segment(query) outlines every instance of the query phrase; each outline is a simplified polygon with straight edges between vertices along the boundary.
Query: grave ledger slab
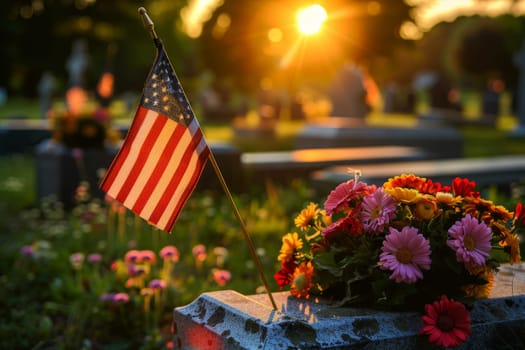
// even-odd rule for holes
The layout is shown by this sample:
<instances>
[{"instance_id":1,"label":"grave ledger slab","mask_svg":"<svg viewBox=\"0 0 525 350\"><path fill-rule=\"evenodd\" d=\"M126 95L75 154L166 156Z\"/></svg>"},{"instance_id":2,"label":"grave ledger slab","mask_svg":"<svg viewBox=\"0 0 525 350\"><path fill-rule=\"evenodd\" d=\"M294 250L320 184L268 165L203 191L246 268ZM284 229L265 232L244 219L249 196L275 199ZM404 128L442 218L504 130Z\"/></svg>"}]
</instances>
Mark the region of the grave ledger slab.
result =
<instances>
[{"instance_id":1,"label":"grave ledger slab","mask_svg":"<svg viewBox=\"0 0 525 350\"><path fill-rule=\"evenodd\" d=\"M409 127L376 126L368 125L365 121L348 118L330 118L322 122L307 124L295 139L295 147L299 149L308 148L362 147L367 146L403 146L416 147L426 152L429 158L451 158L463 156L463 139L459 131L451 127L443 126L437 127L433 125L420 125Z\"/></svg>"},{"instance_id":2,"label":"grave ledger slab","mask_svg":"<svg viewBox=\"0 0 525 350\"><path fill-rule=\"evenodd\" d=\"M174 349L263 349L267 350L290 349L432 349L426 336L417 335L422 325L421 314L409 312L389 312L352 308L337 308L324 301L297 299L284 292L274 293L273 296L278 306L278 311L273 310L266 294L261 294L246 296L231 290L203 293L192 304L174 309ZM472 332L467 342L456 349L525 349L525 263L505 267L496 275L494 288L491 298L477 300L470 311Z\"/></svg>"}]
</instances>

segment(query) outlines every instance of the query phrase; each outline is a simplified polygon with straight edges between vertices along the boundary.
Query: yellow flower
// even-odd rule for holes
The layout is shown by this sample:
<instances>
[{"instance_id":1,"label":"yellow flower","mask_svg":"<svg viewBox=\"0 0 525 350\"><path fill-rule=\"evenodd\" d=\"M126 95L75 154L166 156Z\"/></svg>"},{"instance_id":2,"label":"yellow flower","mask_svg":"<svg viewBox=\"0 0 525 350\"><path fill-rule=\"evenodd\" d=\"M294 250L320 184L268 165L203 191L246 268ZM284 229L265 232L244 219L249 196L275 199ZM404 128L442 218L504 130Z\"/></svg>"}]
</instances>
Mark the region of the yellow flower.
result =
<instances>
[{"instance_id":1,"label":"yellow flower","mask_svg":"<svg viewBox=\"0 0 525 350\"><path fill-rule=\"evenodd\" d=\"M310 203L307 207L302 210L299 215L295 218L294 222L296 226L297 227L302 230L305 230L313 225L315 219L320 212L320 210L315 203Z\"/></svg>"},{"instance_id":2,"label":"yellow flower","mask_svg":"<svg viewBox=\"0 0 525 350\"><path fill-rule=\"evenodd\" d=\"M393 188L388 188L384 190L391 195L397 202L411 203L415 202L417 198L421 196L421 195L417 190L413 189L397 187Z\"/></svg>"},{"instance_id":3,"label":"yellow flower","mask_svg":"<svg viewBox=\"0 0 525 350\"><path fill-rule=\"evenodd\" d=\"M437 201L438 202L444 205L446 205L452 207L456 205L460 202L462 198L460 196L456 197L451 193L445 192L437 192L435 196Z\"/></svg>"},{"instance_id":4,"label":"yellow flower","mask_svg":"<svg viewBox=\"0 0 525 350\"><path fill-rule=\"evenodd\" d=\"M470 274L484 279L488 282L484 284L471 284L463 286L463 290L467 296L477 298L485 298L489 297L491 291L494 285L494 276L493 271L485 266L478 266L470 271L469 270Z\"/></svg>"},{"instance_id":5,"label":"yellow flower","mask_svg":"<svg viewBox=\"0 0 525 350\"><path fill-rule=\"evenodd\" d=\"M290 293L294 296L300 298L309 298L309 292L313 286L312 279L314 272L312 264L308 261L300 264L295 270L293 274Z\"/></svg>"},{"instance_id":6,"label":"yellow flower","mask_svg":"<svg viewBox=\"0 0 525 350\"><path fill-rule=\"evenodd\" d=\"M439 214L439 209L433 196L423 196L416 199L415 214L416 218L424 220L429 220L438 216Z\"/></svg>"},{"instance_id":7,"label":"yellow flower","mask_svg":"<svg viewBox=\"0 0 525 350\"><path fill-rule=\"evenodd\" d=\"M282 239L282 244L280 252L278 259L280 261L289 261L293 259L293 256L296 250L301 249L303 245L303 242L295 231L294 233L289 233L285 235Z\"/></svg>"},{"instance_id":8,"label":"yellow flower","mask_svg":"<svg viewBox=\"0 0 525 350\"><path fill-rule=\"evenodd\" d=\"M510 247L510 251L509 262L511 264L518 263L521 261L520 248L520 243L519 236L515 234L510 234L506 236L504 240L499 242L499 245L503 247Z\"/></svg>"}]
</instances>

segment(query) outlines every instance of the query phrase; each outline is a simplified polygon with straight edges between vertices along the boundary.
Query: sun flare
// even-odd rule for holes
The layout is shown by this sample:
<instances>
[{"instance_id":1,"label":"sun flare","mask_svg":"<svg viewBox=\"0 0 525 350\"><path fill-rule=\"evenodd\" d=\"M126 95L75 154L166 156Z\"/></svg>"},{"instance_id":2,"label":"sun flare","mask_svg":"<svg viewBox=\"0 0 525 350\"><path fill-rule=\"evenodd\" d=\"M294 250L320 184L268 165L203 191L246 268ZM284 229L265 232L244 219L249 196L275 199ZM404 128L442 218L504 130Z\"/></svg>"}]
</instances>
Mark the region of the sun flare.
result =
<instances>
[{"instance_id":1,"label":"sun flare","mask_svg":"<svg viewBox=\"0 0 525 350\"><path fill-rule=\"evenodd\" d=\"M326 11L322 6L318 4L314 4L309 6L305 8L300 9L297 13L297 23L299 32L305 35L312 35L318 33L320 30L324 21L326 20L327 15Z\"/></svg>"}]
</instances>

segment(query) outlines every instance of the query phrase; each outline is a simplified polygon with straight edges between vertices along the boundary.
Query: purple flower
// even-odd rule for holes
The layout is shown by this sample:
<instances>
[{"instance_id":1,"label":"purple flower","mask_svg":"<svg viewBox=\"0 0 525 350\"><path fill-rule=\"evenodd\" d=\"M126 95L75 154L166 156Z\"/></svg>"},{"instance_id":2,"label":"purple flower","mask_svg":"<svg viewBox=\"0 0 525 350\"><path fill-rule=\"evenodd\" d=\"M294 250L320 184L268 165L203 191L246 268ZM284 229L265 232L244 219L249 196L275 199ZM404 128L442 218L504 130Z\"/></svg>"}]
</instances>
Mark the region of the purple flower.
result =
<instances>
[{"instance_id":1,"label":"purple flower","mask_svg":"<svg viewBox=\"0 0 525 350\"><path fill-rule=\"evenodd\" d=\"M92 264L96 264L101 262L102 260L102 255L97 253L93 253L93 254L88 255L87 261Z\"/></svg>"},{"instance_id":2,"label":"purple flower","mask_svg":"<svg viewBox=\"0 0 525 350\"><path fill-rule=\"evenodd\" d=\"M380 255L380 268L384 270L388 269L392 271L390 278L398 283L402 282L409 283L414 283L418 279L422 279L423 275L421 269L429 270L431 262L430 255L431 251L429 242L415 227L405 227L400 231L394 228L390 227L390 234L388 234L383 242L382 251Z\"/></svg>"},{"instance_id":3,"label":"purple flower","mask_svg":"<svg viewBox=\"0 0 525 350\"><path fill-rule=\"evenodd\" d=\"M466 268L470 269L471 268L484 265L491 249L491 230L483 221L482 223L468 214L460 220L454 223L450 228L448 232L452 239L447 241L447 245L456 252L456 258L458 262L463 262Z\"/></svg>"},{"instance_id":4,"label":"purple flower","mask_svg":"<svg viewBox=\"0 0 525 350\"><path fill-rule=\"evenodd\" d=\"M378 233L384 230L386 225L395 217L396 203L392 196L389 194L384 192L383 188L378 188L375 192L367 196L363 200L361 210L361 221L365 230L370 233Z\"/></svg>"},{"instance_id":5,"label":"purple flower","mask_svg":"<svg viewBox=\"0 0 525 350\"><path fill-rule=\"evenodd\" d=\"M34 255L34 250L33 246L29 245L25 245L21 248L20 253L24 256L30 257Z\"/></svg>"},{"instance_id":6,"label":"purple flower","mask_svg":"<svg viewBox=\"0 0 525 350\"><path fill-rule=\"evenodd\" d=\"M155 279L151 280L148 286L152 289L155 290L160 290L165 289L167 285L165 281L160 279Z\"/></svg>"},{"instance_id":7,"label":"purple flower","mask_svg":"<svg viewBox=\"0 0 525 350\"><path fill-rule=\"evenodd\" d=\"M113 301L114 295L114 293L105 293L100 296L100 300L104 302Z\"/></svg>"}]
</instances>

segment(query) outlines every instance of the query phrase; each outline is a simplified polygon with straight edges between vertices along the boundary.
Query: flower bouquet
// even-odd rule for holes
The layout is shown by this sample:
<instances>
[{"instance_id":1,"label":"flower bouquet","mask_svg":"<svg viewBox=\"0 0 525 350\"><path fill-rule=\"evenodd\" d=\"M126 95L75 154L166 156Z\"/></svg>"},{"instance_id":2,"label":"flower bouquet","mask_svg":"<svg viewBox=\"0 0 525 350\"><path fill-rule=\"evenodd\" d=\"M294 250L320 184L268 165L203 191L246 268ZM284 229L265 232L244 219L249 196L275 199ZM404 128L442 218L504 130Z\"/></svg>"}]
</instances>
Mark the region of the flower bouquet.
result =
<instances>
[{"instance_id":1,"label":"flower bouquet","mask_svg":"<svg viewBox=\"0 0 525 350\"><path fill-rule=\"evenodd\" d=\"M105 147L106 143L113 145L117 144L121 137L119 132L111 127L111 120L108 108L101 106L103 105L89 108L87 93L82 89L78 87L74 87L68 90L66 100L67 110L51 110L48 115L52 124L53 134L53 140L70 148L93 149L101 149Z\"/></svg>"},{"instance_id":2,"label":"flower bouquet","mask_svg":"<svg viewBox=\"0 0 525 350\"><path fill-rule=\"evenodd\" d=\"M481 197L475 190L475 183L467 179L455 178L450 187L412 174L404 174L390 179L380 187L359 181L358 176L337 186L328 196L322 208L311 202L295 219L296 232L287 233L282 239L282 246L278 258L282 267L274 276L280 288L289 286L291 295L301 298L309 298L312 294L331 300L338 306L353 306L402 311L425 310L421 332L428 335L432 343L448 347L462 344L471 332L468 305L477 298L488 297L499 265L504 262L515 263L520 261L519 232L525 225L525 207L519 202L514 213Z\"/></svg>"}]
</instances>

